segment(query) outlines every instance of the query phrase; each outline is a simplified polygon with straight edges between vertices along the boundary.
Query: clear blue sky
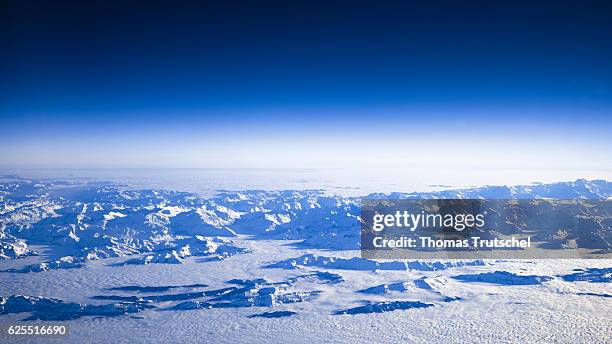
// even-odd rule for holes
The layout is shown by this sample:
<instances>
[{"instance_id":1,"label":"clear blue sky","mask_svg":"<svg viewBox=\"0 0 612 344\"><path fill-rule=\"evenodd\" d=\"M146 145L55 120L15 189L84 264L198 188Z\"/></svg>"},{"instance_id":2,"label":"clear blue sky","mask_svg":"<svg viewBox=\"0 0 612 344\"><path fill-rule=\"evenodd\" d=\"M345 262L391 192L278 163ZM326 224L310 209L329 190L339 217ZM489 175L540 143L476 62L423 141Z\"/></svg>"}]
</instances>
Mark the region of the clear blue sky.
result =
<instances>
[{"instance_id":1,"label":"clear blue sky","mask_svg":"<svg viewBox=\"0 0 612 344\"><path fill-rule=\"evenodd\" d=\"M557 166L561 168L612 168L612 115L612 4L607 1L544 2L474 1L384 1L363 5L353 1L248 1L182 2L178 3L102 1L4 1L0 8L0 167L332 167L371 164L431 164L501 166Z\"/></svg>"}]
</instances>

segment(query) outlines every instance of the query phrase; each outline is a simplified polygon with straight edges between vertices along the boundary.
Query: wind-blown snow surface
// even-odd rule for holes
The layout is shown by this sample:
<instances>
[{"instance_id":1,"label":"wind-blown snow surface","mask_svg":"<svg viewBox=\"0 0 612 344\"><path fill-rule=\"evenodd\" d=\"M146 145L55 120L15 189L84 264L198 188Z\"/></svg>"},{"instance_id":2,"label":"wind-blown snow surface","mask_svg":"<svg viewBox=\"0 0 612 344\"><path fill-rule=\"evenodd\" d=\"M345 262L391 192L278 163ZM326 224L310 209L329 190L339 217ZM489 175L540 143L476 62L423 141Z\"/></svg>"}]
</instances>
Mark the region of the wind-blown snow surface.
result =
<instances>
[{"instance_id":1,"label":"wind-blown snow surface","mask_svg":"<svg viewBox=\"0 0 612 344\"><path fill-rule=\"evenodd\" d=\"M606 342L612 334L611 262L607 260L467 261L376 261L359 258L359 199L329 195L321 191L259 191L223 192L209 199L188 193L154 190L133 190L110 183L75 184L52 180L40 181L12 178L0 183L0 271L0 328L10 323L33 324L41 320L65 321L71 328L65 342L196 342L309 342ZM567 183L506 187L489 187L431 193L375 195L369 197L422 198L611 198L612 183L580 180ZM37 342L37 337L10 338L0 333L0 342Z\"/></svg>"}]
</instances>

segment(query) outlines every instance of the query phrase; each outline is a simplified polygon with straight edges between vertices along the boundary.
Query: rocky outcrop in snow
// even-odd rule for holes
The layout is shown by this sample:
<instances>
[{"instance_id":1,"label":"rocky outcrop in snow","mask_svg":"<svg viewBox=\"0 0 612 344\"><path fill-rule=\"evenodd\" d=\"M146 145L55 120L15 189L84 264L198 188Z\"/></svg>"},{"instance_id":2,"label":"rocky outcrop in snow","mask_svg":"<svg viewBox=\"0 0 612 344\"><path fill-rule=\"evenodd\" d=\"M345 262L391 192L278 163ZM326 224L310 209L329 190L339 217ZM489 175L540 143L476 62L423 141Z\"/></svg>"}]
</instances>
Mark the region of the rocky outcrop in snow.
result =
<instances>
[{"instance_id":1,"label":"rocky outcrop in snow","mask_svg":"<svg viewBox=\"0 0 612 344\"><path fill-rule=\"evenodd\" d=\"M379 285L361 290L357 291L360 293L367 294L387 294L396 291L401 292L413 289L433 290L435 286L444 285L446 281L442 278L431 278L423 277L413 281L400 282L384 284Z\"/></svg>"},{"instance_id":2,"label":"rocky outcrop in snow","mask_svg":"<svg viewBox=\"0 0 612 344\"><path fill-rule=\"evenodd\" d=\"M53 261L27 265L19 269L10 269L5 271L10 272L16 272L20 273L35 272L40 272L58 269L68 269L79 268L84 266L82 259L78 259L74 257L70 256L65 256Z\"/></svg>"},{"instance_id":3,"label":"rocky outcrop in snow","mask_svg":"<svg viewBox=\"0 0 612 344\"><path fill-rule=\"evenodd\" d=\"M477 274L468 274L453 276L454 279L464 282L474 282L487 283L501 285L538 285L553 279L553 278L549 276L527 275L521 275L505 271L496 271L494 272L489 272Z\"/></svg>"},{"instance_id":4,"label":"rocky outcrop in snow","mask_svg":"<svg viewBox=\"0 0 612 344\"><path fill-rule=\"evenodd\" d=\"M298 313L290 311L273 311L271 312L267 312L256 314L249 316L249 318L278 318L292 316Z\"/></svg>"},{"instance_id":5,"label":"rocky outcrop in snow","mask_svg":"<svg viewBox=\"0 0 612 344\"><path fill-rule=\"evenodd\" d=\"M25 320L42 320L47 321L70 320L79 318L85 316L98 316L109 317L132 313L136 313L154 307L150 304L141 302L127 303L125 302L102 305L96 305L73 303L67 303L63 301L50 298L16 295L7 297L0 297L0 314L31 312L33 314Z\"/></svg>"},{"instance_id":6,"label":"rocky outcrop in snow","mask_svg":"<svg viewBox=\"0 0 612 344\"><path fill-rule=\"evenodd\" d=\"M594 283L612 283L612 268L588 268L586 269L576 269L574 273L561 276L562 279L566 281L573 282L584 281Z\"/></svg>"},{"instance_id":7,"label":"rocky outcrop in snow","mask_svg":"<svg viewBox=\"0 0 612 344\"><path fill-rule=\"evenodd\" d=\"M407 270L434 271L457 267L468 266L483 266L488 264L484 260L464 261L463 260L439 262L411 261L406 262L400 261L381 262L357 257L348 259L322 256L311 254L306 254L300 257L288 259L265 266L269 268L295 269L299 266L321 267L330 269L371 271L380 270Z\"/></svg>"},{"instance_id":8,"label":"rocky outcrop in snow","mask_svg":"<svg viewBox=\"0 0 612 344\"><path fill-rule=\"evenodd\" d=\"M0 259L14 259L21 258L29 256L37 255L37 253L30 250L28 246L25 242L21 240L16 240L10 243L8 240L0 243Z\"/></svg>"},{"instance_id":9,"label":"rocky outcrop in snow","mask_svg":"<svg viewBox=\"0 0 612 344\"><path fill-rule=\"evenodd\" d=\"M193 256L201 256L208 257L213 260L221 260L236 254L249 252L247 250L233 245L228 241L223 239L213 238L208 238L197 236L194 238L188 238L180 239L175 242L176 249L162 251L126 261L124 264L134 264L138 265L155 264L181 264L187 258Z\"/></svg>"},{"instance_id":10,"label":"rocky outcrop in snow","mask_svg":"<svg viewBox=\"0 0 612 344\"><path fill-rule=\"evenodd\" d=\"M337 315L350 314L352 315L357 314L378 313L382 313L398 310L405 310L415 308L425 308L435 306L432 304L425 303L418 301L391 301L387 302L369 303L363 306L356 307L338 311L333 314Z\"/></svg>"}]
</instances>

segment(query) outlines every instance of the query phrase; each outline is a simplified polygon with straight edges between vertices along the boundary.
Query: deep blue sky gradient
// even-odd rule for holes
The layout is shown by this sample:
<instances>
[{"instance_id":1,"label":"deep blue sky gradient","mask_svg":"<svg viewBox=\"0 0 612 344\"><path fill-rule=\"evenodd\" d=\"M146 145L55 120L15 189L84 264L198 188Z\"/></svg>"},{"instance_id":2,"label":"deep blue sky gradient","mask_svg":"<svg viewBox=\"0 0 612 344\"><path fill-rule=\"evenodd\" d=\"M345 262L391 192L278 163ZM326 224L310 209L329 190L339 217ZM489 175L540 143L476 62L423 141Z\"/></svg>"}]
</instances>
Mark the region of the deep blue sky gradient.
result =
<instances>
[{"instance_id":1,"label":"deep blue sky gradient","mask_svg":"<svg viewBox=\"0 0 612 344\"><path fill-rule=\"evenodd\" d=\"M539 137L544 140L581 148L577 156L596 152L592 159L601 159L612 146L609 136L612 120L612 4L608 1L541 2L515 1L384 1L380 2L292 1L143 2L97 1L8 1L1 4L0 105L1 165L76 165L249 166L259 160L267 166L276 147L302 147L294 153L307 155L306 161L325 165L325 146L310 150L313 143L359 142L360 138L386 138L388 143L410 143L410 132L417 129L422 143L433 130L435 140L457 141L476 136L502 146ZM253 162L243 164L243 153L253 147ZM151 152L159 143L168 153L157 156ZM172 152L186 152L182 158L170 159ZM570 156L563 164L581 165ZM224 146L242 146L237 150L223 151ZM95 164L84 156L100 155ZM119 151L128 158L116 158ZM214 151L214 159L206 151Z\"/></svg>"}]
</instances>

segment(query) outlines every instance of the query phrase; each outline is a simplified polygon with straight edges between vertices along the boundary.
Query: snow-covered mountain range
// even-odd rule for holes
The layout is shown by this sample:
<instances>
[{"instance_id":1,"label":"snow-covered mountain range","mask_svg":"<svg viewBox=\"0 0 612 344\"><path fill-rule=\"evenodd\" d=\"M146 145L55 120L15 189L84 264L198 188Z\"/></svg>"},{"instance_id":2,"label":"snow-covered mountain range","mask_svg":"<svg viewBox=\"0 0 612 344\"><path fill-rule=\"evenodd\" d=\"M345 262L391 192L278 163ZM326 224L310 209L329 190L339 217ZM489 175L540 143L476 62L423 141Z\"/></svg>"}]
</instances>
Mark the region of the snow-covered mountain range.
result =
<instances>
[{"instance_id":1,"label":"snow-covered mountain range","mask_svg":"<svg viewBox=\"0 0 612 344\"><path fill-rule=\"evenodd\" d=\"M320 190L298 191L265 191L257 190L234 192L223 191L213 198L205 198L190 193L155 190L131 190L119 185L101 182L82 184L59 181L45 181L14 179L0 183L0 258L18 258L36 254L29 245L45 245L54 247L58 255L54 260L23 268L23 272L82 266L83 262L111 257L144 254L126 264L179 263L188 256L208 256L219 260L247 250L232 245L231 238L237 235L248 235L254 238L271 239L300 240L297 246L339 250L359 248L359 198L330 195ZM454 198L520 199L556 198L561 199L607 199L612 197L612 183L601 180L578 180L574 182L520 186L487 186L479 188L423 193L370 194L367 199ZM604 249L610 249L612 243L604 241Z\"/></svg>"}]
</instances>

